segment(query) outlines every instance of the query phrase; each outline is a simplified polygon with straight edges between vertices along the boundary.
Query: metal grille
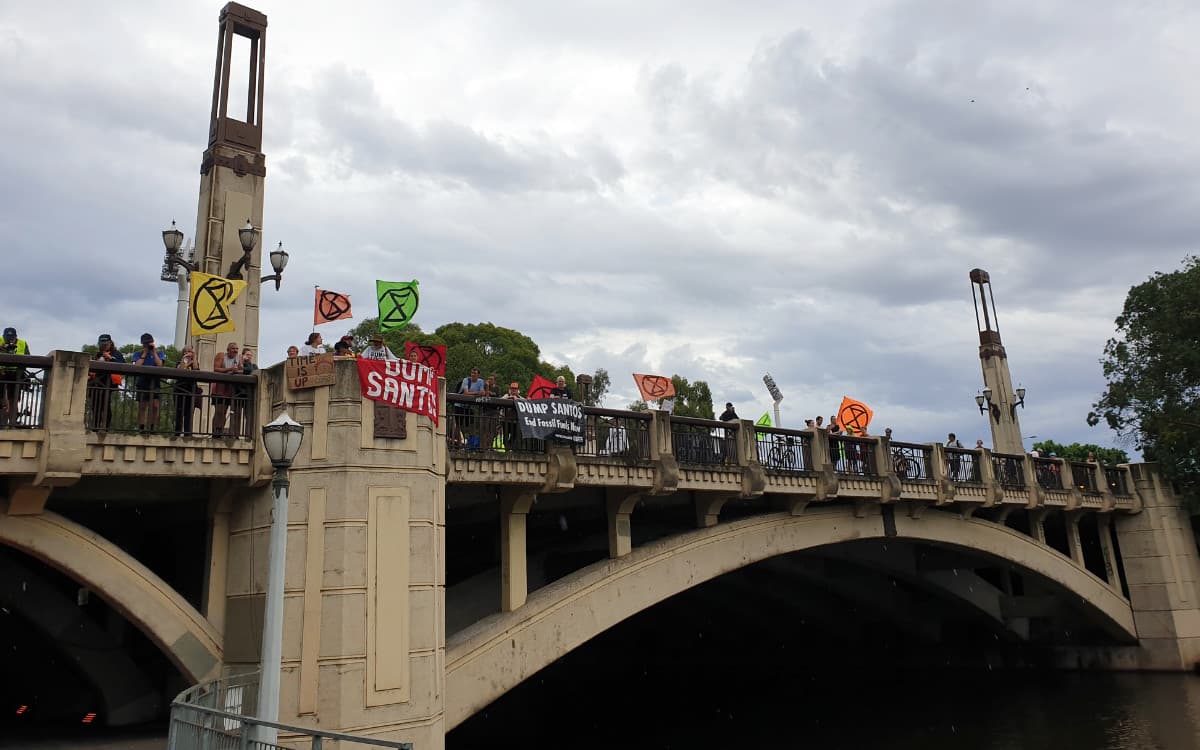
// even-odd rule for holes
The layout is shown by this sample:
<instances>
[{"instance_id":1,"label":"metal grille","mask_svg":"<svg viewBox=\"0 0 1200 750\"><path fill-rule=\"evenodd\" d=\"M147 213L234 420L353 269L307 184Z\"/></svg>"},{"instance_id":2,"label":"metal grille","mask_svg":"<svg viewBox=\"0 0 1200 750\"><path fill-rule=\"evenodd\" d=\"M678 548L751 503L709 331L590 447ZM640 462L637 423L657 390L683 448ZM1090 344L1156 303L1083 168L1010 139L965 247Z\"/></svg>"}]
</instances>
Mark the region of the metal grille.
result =
<instances>
[{"instance_id":1,"label":"metal grille","mask_svg":"<svg viewBox=\"0 0 1200 750\"><path fill-rule=\"evenodd\" d=\"M927 446L897 442L891 442L890 447L890 453L894 472L900 479L917 480L928 480L932 479L931 463L932 459L932 449Z\"/></svg>"},{"instance_id":2,"label":"metal grille","mask_svg":"<svg viewBox=\"0 0 1200 750\"><path fill-rule=\"evenodd\" d=\"M992 457L993 467L996 479L1003 487L1020 488L1026 487L1023 466L1024 457L1005 454L993 453Z\"/></svg>"},{"instance_id":3,"label":"metal grille","mask_svg":"<svg viewBox=\"0 0 1200 750\"><path fill-rule=\"evenodd\" d=\"M575 447L576 454L585 456L614 457L632 461L648 461L650 457L650 436L649 427L651 419L650 415L588 407L584 407L584 442Z\"/></svg>"},{"instance_id":4,"label":"metal grille","mask_svg":"<svg viewBox=\"0 0 1200 750\"><path fill-rule=\"evenodd\" d=\"M1035 476L1040 487L1049 490L1060 490L1064 489L1062 481L1060 464L1055 460L1051 459L1036 458L1034 460Z\"/></svg>"},{"instance_id":5,"label":"metal grille","mask_svg":"<svg viewBox=\"0 0 1200 750\"><path fill-rule=\"evenodd\" d=\"M948 473L951 480L960 483L980 483L982 479L980 460L981 454L977 451L953 448L945 449Z\"/></svg>"},{"instance_id":6,"label":"metal grille","mask_svg":"<svg viewBox=\"0 0 1200 750\"><path fill-rule=\"evenodd\" d=\"M1095 475L1092 464L1081 462L1071 462L1072 477L1074 485L1080 491L1085 493L1094 494L1098 492L1095 479Z\"/></svg>"},{"instance_id":7,"label":"metal grille","mask_svg":"<svg viewBox=\"0 0 1200 750\"><path fill-rule=\"evenodd\" d=\"M1127 482L1127 475L1125 471L1117 467L1113 467L1103 466L1106 481L1111 492L1115 495L1126 496L1130 495Z\"/></svg>"},{"instance_id":8,"label":"metal grille","mask_svg":"<svg viewBox=\"0 0 1200 750\"><path fill-rule=\"evenodd\" d=\"M19 355L0 355L0 429L18 429L39 428L44 426L45 390L46 375L52 360L48 357L34 357Z\"/></svg>"},{"instance_id":9,"label":"metal grille","mask_svg":"<svg viewBox=\"0 0 1200 750\"><path fill-rule=\"evenodd\" d=\"M733 464L737 463L736 442L737 424L732 422L724 422L683 417L672 417L671 422L672 450L675 458L679 463L701 465L714 465Z\"/></svg>"},{"instance_id":10,"label":"metal grille","mask_svg":"<svg viewBox=\"0 0 1200 750\"><path fill-rule=\"evenodd\" d=\"M864 476L875 476L877 473L874 466L874 451L875 443L870 440L838 435L833 435L829 437L830 451L830 458L837 472L842 474Z\"/></svg>"},{"instance_id":11,"label":"metal grille","mask_svg":"<svg viewBox=\"0 0 1200 750\"><path fill-rule=\"evenodd\" d=\"M459 394L447 394L447 408L449 415L446 432L447 446L453 452L484 452L501 455L514 453L525 454L543 454L547 451L545 441L521 438L515 410L510 399L490 398L476 398Z\"/></svg>"},{"instance_id":12,"label":"metal grille","mask_svg":"<svg viewBox=\"0 0 1200 750\"><path fill-rule=\"evenodd\" d=\"M179 369L93 363L89 369L85 414L86 429L96 432L159 434L180 437L238 437L254 439L256 427L255 415L257 378L253 376L233 376Z\"/></svg>"},{"instance_id":13,"label":"metal grille","mask_svg":"<svg viewBox=\"0 0 1200 750\"><path fill-rule=\"evenodd\" d=\"M758 457L760 463L766 471L776 473L799 473L812 471L811 440L809 436L800 432L775 428L759 427L755 432Z\"/></svg>"}]
</instances>

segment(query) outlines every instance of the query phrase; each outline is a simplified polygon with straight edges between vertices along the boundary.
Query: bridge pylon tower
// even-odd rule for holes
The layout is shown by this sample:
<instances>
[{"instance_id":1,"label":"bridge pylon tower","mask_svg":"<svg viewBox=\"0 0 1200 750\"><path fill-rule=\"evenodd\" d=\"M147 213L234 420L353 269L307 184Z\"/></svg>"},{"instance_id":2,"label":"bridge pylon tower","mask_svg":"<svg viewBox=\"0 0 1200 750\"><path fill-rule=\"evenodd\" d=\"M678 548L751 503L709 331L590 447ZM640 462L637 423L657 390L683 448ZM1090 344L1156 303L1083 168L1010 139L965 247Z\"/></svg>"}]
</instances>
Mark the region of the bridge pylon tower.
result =
<instances>
[{"instance_id":1,"label":"bridge pylon tower","mask_svg":"<svg viewBox=\"0 0 1200 750\"><path fill-rule=\"evenodd\" d=\"M1002 344L995 304L988 272L977 268L970 271L979 339L979 354L985 388L977 398L981 409L987 413L991 429L993 450L1003 453L1019 455L1025 454L1020 425L1016 407L1024 405L1024 388L1014 390L1005 348Z\"/></svg>"}]
</instances>

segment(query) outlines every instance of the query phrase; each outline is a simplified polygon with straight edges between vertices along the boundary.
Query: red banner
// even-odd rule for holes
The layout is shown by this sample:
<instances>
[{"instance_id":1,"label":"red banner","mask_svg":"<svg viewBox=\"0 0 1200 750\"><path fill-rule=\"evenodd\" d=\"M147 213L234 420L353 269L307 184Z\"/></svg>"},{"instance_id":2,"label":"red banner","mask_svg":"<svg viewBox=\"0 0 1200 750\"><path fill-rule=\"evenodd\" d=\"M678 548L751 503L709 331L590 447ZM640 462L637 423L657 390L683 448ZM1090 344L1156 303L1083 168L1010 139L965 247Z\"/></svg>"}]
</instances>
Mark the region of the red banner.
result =
<instances>
[{"instance_id":1,"label":"red banner","mask_svg":"<svg viewBox=\"0 0 1200 750\"><path fill-rule=\"evenodd\" d=\"M527 393L527 398L532 399L543 399L552 397L551 391L556 387L556 383L545 378L539 375L535 375Z\"/></svg>"},{"instance_id":2,"label":"red banner","mask_svg":"<svg viewBox=\"0 0 1200 750\"><path fill-rule=\"evenodd\" d=\"M438 425L438 408L437 375L432 368L406 360L377 360L358 358L357 363L362 395L366 398L429 417L434 424Z\"/></svg>"},{"instance_id":3,"label":"red banner","mask_svg":"<svg viewBox=\"0 0 1200 750\"><path fill-rule=\"evenodd\" d=\"M446 345L422 345L409 341L405 341L405 359L411 359L411 351L417 350L417 361L434 369L439 377L445 376L446 360Z\"/></svg>"}]
</instances>

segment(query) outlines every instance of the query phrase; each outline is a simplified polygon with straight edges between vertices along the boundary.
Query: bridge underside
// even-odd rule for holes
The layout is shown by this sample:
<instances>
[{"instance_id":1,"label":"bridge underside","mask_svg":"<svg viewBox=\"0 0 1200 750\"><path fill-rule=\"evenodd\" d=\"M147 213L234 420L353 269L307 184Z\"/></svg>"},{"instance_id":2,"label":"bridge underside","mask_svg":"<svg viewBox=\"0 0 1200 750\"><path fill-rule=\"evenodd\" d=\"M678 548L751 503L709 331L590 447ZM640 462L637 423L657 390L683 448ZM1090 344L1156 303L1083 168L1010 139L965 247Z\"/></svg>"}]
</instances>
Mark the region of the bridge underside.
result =
<instances>
[{"instance_id":1,"label":"bridge underside","mask_svg":"<svg viewBox=\"0 0 1200 750\"><path fill-rule=\"evenodd\" d=\"M496 570L448 580L447 727L452 728L526 678L612 626L679 593L736 570L742 573L723 578L722 590L754 602L775 601L796 616L867 648L894 639L938 649L987 633L996 644L1114 644L1137 640L1130 605L1116 590L1065 556L1013 529L991 521L932 510L914 519L892 508L868 507L865 517L856 517L854 505L829 506L797 516L777 512L753 515L682 534L654 531L654 524L640 524L663 537L636 547L628 556L609 560L604 540L587 521L552 503L533 512L542 514L559 544L547 547L530 544L530 597L524 605L511 612L497 612ZM478 513L466 497L458 499L459 511ZM853 625L838 615L848 608L856 613ZM454 562L453 535L447 548Z\"/></svg>"}]
</instances>

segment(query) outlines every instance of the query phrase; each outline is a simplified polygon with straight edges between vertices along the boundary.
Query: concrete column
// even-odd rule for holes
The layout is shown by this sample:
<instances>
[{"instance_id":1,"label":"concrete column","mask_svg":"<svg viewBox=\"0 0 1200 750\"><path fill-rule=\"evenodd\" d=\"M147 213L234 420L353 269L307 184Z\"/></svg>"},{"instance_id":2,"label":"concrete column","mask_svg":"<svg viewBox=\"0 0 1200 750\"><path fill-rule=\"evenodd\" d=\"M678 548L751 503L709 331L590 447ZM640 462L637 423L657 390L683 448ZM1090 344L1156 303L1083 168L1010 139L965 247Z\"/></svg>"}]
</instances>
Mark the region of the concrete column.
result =
<instances>
[{"instance_id":1,"label":"concrete column","mask_svg":"<svg viewBox=\"0 0 1200 750\"><path fill-rule=\"evenodd\" d=\"M1135 489L1142 502L1142 512L1130 515L1117 515L1114 520L1139 639L1139 667L1145 669L1192 669L1200 660L1200 554L1182 497L1175 494L1169 483L1163 481L1152 464L1130 466Z\"/></svg>"},{"instance_id":2,"label":"concrete column","mask_svg":"<svg viewBox=\"0 0 1200 750\"><path fill-rule=\"evenodd\" d=\"M1045 535L1044 522L1047 510L1043 508L1037 508L1029 511L1029 519L1030 533L1031 537L1043 545L1047 544Z\"/></svg>"},{"instance_id":3,"label":"concrete column","mask_svg":"<svg viewBox=\"0 0 1200 750\"><path fill-rule=\"evenodd\" d=\"M208 562L205 573L205 588L203 606L203 613L219 634L224 633L226 612L226 594L230 525L231 493L221 493L210 505L208 539Z\"/></svg>"},{"instance_id":4,"label":"concrete column","mask_svg":"<svg viewBox=\"0 0 1200 750\"><path fill-rule=\"evenodd\" d=\"M536 491L524 488L507 488L501 491L500 521L501 525L501 611L512 611L523 605L527 599L528 589L526 530L526 517L536 499Z\"/></svg>"},{"instance_id":5,"label":"concrete column","mask_svg":"<svg viewBox=\"0 0 1200 750\"><path fill-rule=\"evenodd\" d=\"M1121 587L1118 560L1111 533L1111 515L1107 513L1100 513L1096 515L1099 538L1105 562L1106 580L1112 589L1121 592Z\"/></svg>"},{"instance_id":6,"label":"concrete column","mask_svg":"<svg viewBox=\"0 0 1200 750\"><path fill-rule=\"evenodd\" d=\"M1075 512L1066 512L1064 516L1068 548L1070 556L1075 563L1082 567L1085 565L1084 560L1079 529L1080 515Z\"/></svg>"},{"instance_id":7,"label":"concrete column","mask_svg":"<svg viewBox=\"0 0 1200 750\"><path fill-rule=\"evenodd\" d=\"M632 549L630 516L635 506L642 498L641 493L633 492L619 488L606 488L606 497L609 549L610 558L618 558L629 554Z\"/></svg>"}]
</instances>

